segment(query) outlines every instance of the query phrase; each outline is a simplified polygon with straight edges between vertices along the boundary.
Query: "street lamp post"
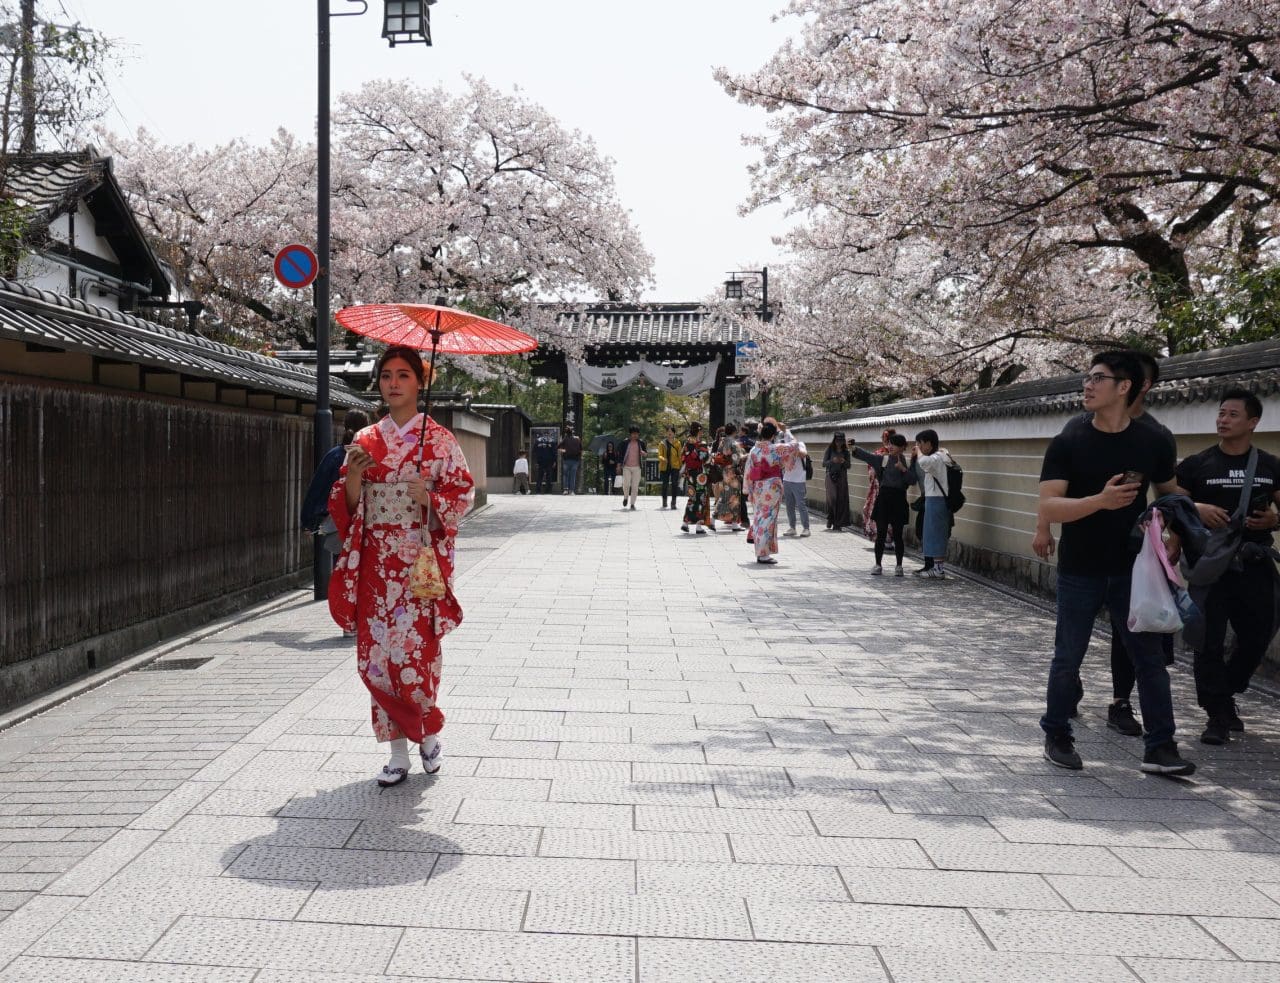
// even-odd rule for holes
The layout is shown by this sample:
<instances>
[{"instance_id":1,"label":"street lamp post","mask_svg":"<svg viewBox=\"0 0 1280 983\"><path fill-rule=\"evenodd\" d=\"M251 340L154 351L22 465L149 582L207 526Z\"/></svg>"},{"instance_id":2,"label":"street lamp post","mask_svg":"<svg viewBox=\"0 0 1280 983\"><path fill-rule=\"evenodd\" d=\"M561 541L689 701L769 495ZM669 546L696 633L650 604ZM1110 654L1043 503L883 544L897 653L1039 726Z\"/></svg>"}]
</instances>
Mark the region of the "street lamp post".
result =
<instances>
[{"instance_id":1,"label":"street lamp post","mask_svg":"<svg viewBox=\"0 0 1280 983\"><path fill-rule=\"evenodd\" d=\"M330 20L334 17L360 16L368 11L368 0L345 0L362 8L358 11L330 12L330 0L317 0L317 249L318 269L314 284L314 312L316 355L316 396L313 437L314 466L318 467L333 443L333 418L330 395L329 351L331 228L330 193ZM437 0L384 0L383 35L393 48L398 44L431 44L428 8ZM313 541L313 595L316 600L326 600L330 564L320 536Z\"/></svg>"},{"instance_id":2,"label":"street lamp post","mask_svg":"<svg viewBox=\"0 0 1280 983\"><path fill-rule=\"evenodd\" d=\"M724 281L725 298L729 300L744 300L753 298L757 285L759 288L760 306L758 317L763 325L771 321L771 315L768 298L768 267L758 270L733 271L729 275L729 279ZM762 383L760 399L760 415L762 421L768 414L768 386Z\"/></svg>"}]
</instances>

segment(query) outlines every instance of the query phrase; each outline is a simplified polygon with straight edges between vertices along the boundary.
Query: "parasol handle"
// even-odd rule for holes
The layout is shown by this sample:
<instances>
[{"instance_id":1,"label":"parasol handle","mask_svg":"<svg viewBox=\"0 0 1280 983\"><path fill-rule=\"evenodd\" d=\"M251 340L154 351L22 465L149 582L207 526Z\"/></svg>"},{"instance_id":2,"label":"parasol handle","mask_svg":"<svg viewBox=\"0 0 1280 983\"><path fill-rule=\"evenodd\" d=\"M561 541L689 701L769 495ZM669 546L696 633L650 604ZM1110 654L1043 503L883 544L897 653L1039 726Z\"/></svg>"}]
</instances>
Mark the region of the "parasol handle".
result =
<instances>
[{"instance_id":1,"label":"parasol handle","mask_svg":"<svg viewBox=\"0 0 1280 983\"><path fill-rule=\"evenodd\" d=\"M427 383L424 399L424 407L422 424L420 436L418 462L420 471L425 451L425 440L427 421L431 408L431 395L435 372L434 368L441 335L439 328L440 313L436 311L437 327L431 331L432 342Z\"/></svg>"}]
</instances>

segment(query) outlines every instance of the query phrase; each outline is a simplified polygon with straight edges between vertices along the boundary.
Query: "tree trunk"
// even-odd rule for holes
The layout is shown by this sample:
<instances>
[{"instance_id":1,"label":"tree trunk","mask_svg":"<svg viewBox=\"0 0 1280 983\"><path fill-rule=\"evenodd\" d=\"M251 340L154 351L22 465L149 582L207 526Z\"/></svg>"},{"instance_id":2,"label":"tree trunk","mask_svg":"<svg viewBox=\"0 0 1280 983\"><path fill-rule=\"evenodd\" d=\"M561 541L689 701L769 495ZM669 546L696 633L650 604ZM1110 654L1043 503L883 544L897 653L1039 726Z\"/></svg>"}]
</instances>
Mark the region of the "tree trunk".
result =
<instances>
[{"instance_id":1,"label":"tree trunk","mask_svg":"<svg viewBox=\"0 0 1280 983\"><path fill-rule=\"evenodd\" d=\"M20 93L22 124L19 153L29 154L35 152L36 142L36 67L35 34L36 21L35 0L21 0L21 70Z\"/></svg>"}]
</instances>

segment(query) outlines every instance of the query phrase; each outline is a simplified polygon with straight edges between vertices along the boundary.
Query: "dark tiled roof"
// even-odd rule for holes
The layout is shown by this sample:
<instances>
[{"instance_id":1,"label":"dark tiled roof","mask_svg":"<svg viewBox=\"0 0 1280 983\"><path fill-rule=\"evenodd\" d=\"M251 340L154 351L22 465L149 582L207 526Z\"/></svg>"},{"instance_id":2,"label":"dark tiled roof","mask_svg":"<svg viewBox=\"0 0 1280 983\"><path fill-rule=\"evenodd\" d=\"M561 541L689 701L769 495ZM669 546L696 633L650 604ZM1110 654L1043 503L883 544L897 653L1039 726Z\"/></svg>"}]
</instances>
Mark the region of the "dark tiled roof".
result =
<instances>
[{"instance_id":1,"label":"dark tiled roof","mask_svg":"<svg viewBox=\"0 0 1280 983\"><path fill-rule=\"evenodd\" d=\"M107 160L96 156L90 152L11 155L4 161L6 189L17 203L31 209L42 224L70 209L75 202L100 186L109 171Z\"/></svg>"},{"instance_id":2,"label":"dark tiled roof","mask_svg":"<svg viewBox=\"0 0 1280 983\"><path fill-rule=\"evenodd\" d=\"M1038 415L1069 412L1080 405L1080 375L1071 375L1005 386L824 414L794 421L793 426L820 427L824 425L883 424ZM1160 360L1161 380L1148 394L1147 405L1154 407L1214 399L1226 384L1244 386L1263 398L1280 392L1280 341L1269 341L1181 355Z\"/></svg>"},{"instance_id":3,"label":"dark tiled roof","mask_svg":"<svg viewBox=\"0 0 1280 983\"><path fill-rule=\"evenodd\" d=\"M0 338L166 370L252 390L304 400L314 400L316 389L315 370L236 348L120 312L93 306L82 301L0 279ZM368 404L336 379L330 386L333 406L366 408Z\"/></svg>"},{"instance_id":4,"label":"dark tiled roof","mask_svg":"<svg viewBox=\"0 0 1280 983\"><path fill-rule=\"evenodd\" d=\"M750 335L739 322L723 318L699 304L656 304L602 304L587 309L585 313L571 312L560 315L559 320L562 326L588 346L681 345L699 346L710 345L729 345L741 340L749 340Z\"/></svg>"}]
</instances>

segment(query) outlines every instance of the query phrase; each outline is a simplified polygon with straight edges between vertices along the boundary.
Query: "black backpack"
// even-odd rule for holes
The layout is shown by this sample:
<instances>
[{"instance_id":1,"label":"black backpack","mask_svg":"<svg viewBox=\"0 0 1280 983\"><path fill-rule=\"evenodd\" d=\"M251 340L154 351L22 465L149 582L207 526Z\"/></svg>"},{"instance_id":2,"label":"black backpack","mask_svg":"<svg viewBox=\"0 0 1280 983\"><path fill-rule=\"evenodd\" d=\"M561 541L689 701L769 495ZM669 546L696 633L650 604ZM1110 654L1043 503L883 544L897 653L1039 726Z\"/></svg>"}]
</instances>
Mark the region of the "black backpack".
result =
<instances>
[{"instance_id":1,"label":"black backpack","mask_svg":"<svg viewBox=\"0 0 1280 983\"><path fill-rule=\"evenodd\" d=\"M812 480L814 476L814 469L812 459L807 455L802 458L804 472L806 480Z\"/></svg>"},{"instance_id":2,"label":"black backpack","mask_svg":"<svg viewBox=\"0 0 1280 983\"><path fill-rule=\"evenodd\" d=\"M967 501L962 489L964 473L962 468L954 462L946 466L946 473L948 481L948 490L945 498L948 510L953 515L961 509Z\"/></svg>"}]
</instances>

